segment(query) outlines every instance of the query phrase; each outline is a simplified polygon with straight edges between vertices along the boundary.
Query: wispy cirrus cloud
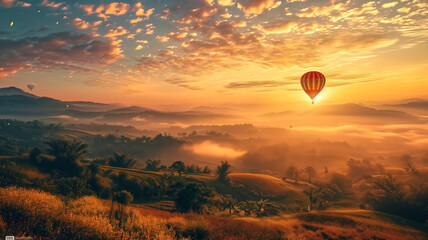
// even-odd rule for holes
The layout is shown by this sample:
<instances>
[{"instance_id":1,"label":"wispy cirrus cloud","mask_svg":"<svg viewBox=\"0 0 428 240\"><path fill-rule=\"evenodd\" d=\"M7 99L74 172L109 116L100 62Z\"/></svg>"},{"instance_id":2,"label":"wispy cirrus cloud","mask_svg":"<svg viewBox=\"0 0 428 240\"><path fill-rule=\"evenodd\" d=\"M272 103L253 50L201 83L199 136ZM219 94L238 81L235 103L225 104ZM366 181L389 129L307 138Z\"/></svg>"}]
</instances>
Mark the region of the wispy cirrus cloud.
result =
<instances>
[{"instance_id":1,"label":"wispy cirrus cloud","mask_svg":"<svg viewBox=\"0 0 428 240\"><path fill-rule=\"evenodd\" d=\"M265 80L263 81L249 81L235 82L231 82L225 86L225 88L234 89L238 89L257 88L261 88L259 87L265 88L269 88L280 87L286 85L290 85L290 82L280 81Z\"/></svg>"}]
</instances>

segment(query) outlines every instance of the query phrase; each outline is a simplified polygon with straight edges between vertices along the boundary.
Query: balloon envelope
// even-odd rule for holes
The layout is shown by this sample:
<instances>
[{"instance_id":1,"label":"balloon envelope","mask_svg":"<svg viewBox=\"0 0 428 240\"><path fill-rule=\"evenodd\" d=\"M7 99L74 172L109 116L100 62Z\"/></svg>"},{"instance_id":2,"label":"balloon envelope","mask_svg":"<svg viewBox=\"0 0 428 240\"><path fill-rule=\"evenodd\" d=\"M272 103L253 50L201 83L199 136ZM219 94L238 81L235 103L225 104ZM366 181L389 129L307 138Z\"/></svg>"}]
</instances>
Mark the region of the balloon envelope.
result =
<instances>
[{"instance_id":1,"label":"balloon envelope","mask_svg":"<svg viewBox=\"0 0 428 240\"><path fill-rule=\"evenodd\" d=\"M301 77L301 85L303 89L312 100L316 97L323 88L325 84L325 77L322 73L315 71L311 71L306 73Z\"/></svg>"},{"instance_id":2,"label":"balloon envelope","mask_svg":"<svg viewBox=\"0 0 428 240\"><path fill-rule=\"evenodd\" d=\"M28 83L27 86L30 90L32 90L37 86L33 83Z\"/></svg>"},{"instance_id":3,"label":"balloon envelope","mask_svg":"<svg viewBox=\"0 0 428 240\"><path fill-rule=\"evenodd\" d=\"M14 22L12 21L10 21L9 24L11 26L13 26Z\"/></svg>"}]
</instances>

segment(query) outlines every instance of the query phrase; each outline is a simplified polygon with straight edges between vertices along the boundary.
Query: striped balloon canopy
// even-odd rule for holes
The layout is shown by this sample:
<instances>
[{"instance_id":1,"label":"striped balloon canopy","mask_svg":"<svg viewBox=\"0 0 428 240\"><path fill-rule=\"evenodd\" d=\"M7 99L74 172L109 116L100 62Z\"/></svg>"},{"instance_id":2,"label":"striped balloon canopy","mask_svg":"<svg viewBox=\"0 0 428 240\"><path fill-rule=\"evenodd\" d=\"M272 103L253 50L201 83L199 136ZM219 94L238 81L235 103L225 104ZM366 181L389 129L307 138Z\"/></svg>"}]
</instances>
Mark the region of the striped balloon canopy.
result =
<instances>
[{"instance_id":1,"label":"striped balloon canopy","mask_svg":"<svg viewBox=\"0 0 428 240\"><path fill-rule=\"evenodd\" d=\"M303 89L312 100L319 94L323 88L325 84L325 77L322 73L315 71L311 71L306 73L301 77L301 85ZM314 101L312 101L313 105Z\"/></svg>"}]
</instances>

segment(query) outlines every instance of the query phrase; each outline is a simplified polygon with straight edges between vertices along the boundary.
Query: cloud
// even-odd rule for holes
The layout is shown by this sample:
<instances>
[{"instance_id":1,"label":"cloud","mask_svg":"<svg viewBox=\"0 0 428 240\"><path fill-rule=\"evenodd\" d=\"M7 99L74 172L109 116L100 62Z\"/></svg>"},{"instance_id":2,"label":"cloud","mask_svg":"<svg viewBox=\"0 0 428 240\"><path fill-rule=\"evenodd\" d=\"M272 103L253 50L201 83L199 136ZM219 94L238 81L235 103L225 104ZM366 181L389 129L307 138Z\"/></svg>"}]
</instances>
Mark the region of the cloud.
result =
<instances>
[{"instance_id":1,"label":"cloud","mask_svg":"<svg viewBox=\"0 0 428 240\"><path fill-rule=\"evenodd\" d=\"M382 5L382 8L390 8L395 6L399 3L397 2L388 2L390 3L386 3Z\"/></svg>"},{"instance_id":2,"label":"cloud","mask_svg":"<svg viewBox=\"0 0 428 240\"><path fill-rule=\"evenodd\" d=\"M148 35L152 35L154 32L155 26L152 24L147 24L146 26L147 30L146 28L146 34Z\"/></svg>"},{"instance_id":3,"label":"cloud","mask_svg":"<svg viewBox=\"0 0 428 240\"><path fill-rule=\"evenodd\" d=\"M250 15L252 14L257 15L261 14L266 11L268 11L281 5L281 1L277 0L250 0L248 1L240 1L240 7L241 5L245 14L246 15Z\"/></svg>"},{"instance_id":4,"label":"cloud","mask_svg":"<svg viewBox=\"0 0 428 240\"><path fill-rule=\"evenodd\" d=\"M16 4L16 6L25 7L31 7L32 5L32 4L24 2L18 1Z\"/></svg>"},{"instance_id":5,"label":"cloud","mask_svg":"<svg viewBox=\"0 0 428 240\"><path fill-rule=\"evenodd\" d=\"M101 21L97 21L92 23L88 22L85 21L79 18L76 18L72 21L68 23L73 26L77 29L81 30L82 29L87 29L91 28L95 29L96 28L103 22Z\"/></svg>"},{"instance_id":6,"label":"cloud","mask_svg":"<svg viewBox=\"0 0 428 240\"><path fill-rule=\"evenodd\" d=\"M218 4L222 6L233 6L235 4L234 0L217 0Z\"/></svg>"},{"instance_id":7,"label":"cloud","mask_svg":"<svg viewBox=\"0 0 428 240\"><path fill-rule=\"evenodd\" d=\"M121 26L119 26L115 29L110 29L107 34L103 35L106 37L115 37L127 34L129 32L126 29Z\"/></svg>"},{"instance_id":8,"label":"cloud","mask_svg":"<svg viewBox=\"0 0 428 240\"><path fill-rule=\"evenodd\" d=\"M182 41L187 35L187 33L185 32L172 32L164 36L158 36L155 38L161 42L167 42L171 39L177 41Z\"/></svg>"},{"instance_id":9,"label":"cloud","mask_svg":"<svg viewBox=\"0 0 428 240\"><path fill-rule=\"evenodd\" d=\"M278 87L286 85L289 85L289 83L281 81L244 81L240 82L232 82L225 86L227 88L231 89L250 88L257 88L264 87L262 88L268 87L266 88Z\"/></svg>"},{"instance_id":10,"label":"cloud","mask_svg":"<svg viewBox=\"0 0 428 240\"><path fill-rule=\"evenodd\" d=\"M124 3L120 2L114 2L109 4L104 7L105 14L110 15L122 15L126 13L127 13L128 9L130 8L129 4Z\"/></svg>"},{"instance_id":11,"label":"cloud","mask_svg":"<svg viewBox=\"0 0 428 240\"><path fill-rule=\"evenodd\" d=\"M169 18L170 12L170 11L168 8L163 10L162 11L159 15L161 19L165 19L165 20Z\"/></svg>"},{"instance_id":12,"label":"cloud","mask_svg":"<svg viewBox=\"0 0 428 240\"><path fill-rule=\"evenodd\" d=\"M133 8L133 12L134 10L137 16L142 16L143 18L143 20L148 20L153 12L154 12L154 8L149 9L145 11L144 8L144 6L140 3L136 3Z\"/></svg>"},{"instance_id":13,"label":"cloud","mask_svg":"<svg viewBox=\"0 0 428 240\"><path fill-rule=\"evenodd\" d=\"M143 18L139 17L135 19L131 19L130 22L132 24L133 24L143 21Z\"/></svg>"},{"instance_id":14,"label":"cloud","mask_svg":"<svg viewBox=\"0 0 428 240\"><path fill-rule=\"evenodd\" d=\"M20 1L12 0L0 0L0 8L9 8L15 5L15 6L22 7L31 7L31 4L29 3L24 2ZM16 3L16 4L13 3L17 2Z\"/></svg>"},{"instance_id":15,"label":"cloud","mask_svg":"<svg viewBox=\"0 0 428 240\"><path fill-rule=\"evenodd\" d=\"M215 17L217 13L223 13L224 9L219 12L219 10L212 1L202 0L177 0L175 6L169 8L169 12L178 16L181 16L177 23L184 24L199 23L205 21L211 17Z\"/></svg>"},{"instance_id":16,"label":"cloud","mask_svg":"<svg viewBox=\"0 0 428 240\"><path fill-rule=\"evenodd\" d=\"M94 5L80 5L81 9L87 14L89 15L94 14Z\"/></svg>"},{"instance_id":17,"label":"cloud","mask_svg":"<svg viewBox=\"0 0 428 240\"><path fill-rule=\"evenodd\" d=\"M108 19L110 14L111 15L123 15L127 13L130 8L130 5L126 3L118 2L114 2L106 5L102 4L96 7L94 6L96 5L80 5L80 6L88 15L97 14L97 16L101 18Z\"/></svg>"},{"instance_id":18,"label":"cloud","mask_svg":"<svg viewBox=\"0 0 428 240\"><path fill-rule=\"evenodd\" d=\"M5 77L20 71L36 69L48 70L55 69L81 69L82 64L97 65L106 65L116 61L122 57L120 48L112 41L104 41L95 39L95 34L73 34L69 32L61 32L42 37L30 37L17 40L8 40L0 39L0 77Z\"/></svg>"},{"instance_id":19,"label":"cloud","mask_svg":"<svg viewBox=\"0 0 428 240\"><path fill-rule=\"evenodd\" d=\"M294 21L288 21L283 23L282 23L263 27L263 30L268 33L284 33L289 32L294 28L298 26L298 23Z\"/></svg>"},{"instance_id":20,"label":"cloud","mask_svg":"<svg viewBox=\"0 0 428 240\"><path fill-rule=\"evenodd\" d=\"M60 2L62 3L49 2L49 0L43 0L41 4L42 5L48 7L54 8L58 8L62 6L65 3Z\"/></svg>"},{"instance_id":21,"label":"cloud","mask_svg":"<svg viewBox=\"0 0 428 240\"><path fill-rule=\"evenodd\" d=\"M332 5L320 7L316 6L312 6L305 8L301 9L297 16L302 17L312 17L325 16L329 16L336 15L336 13L344 11L348 7L349 3L350 2L343 2L345 3L332 4Z\"/></svg>"},{"instance_id":22,"label":"cloud","mask_svg":"<svg viewBox=\"0 0 428 240\"><path fill-rule=\"evenodd\" d=\"M0 0L0 7L7 8L8 8L13 6L15 0Z\"/></svg>"}]
</instances>

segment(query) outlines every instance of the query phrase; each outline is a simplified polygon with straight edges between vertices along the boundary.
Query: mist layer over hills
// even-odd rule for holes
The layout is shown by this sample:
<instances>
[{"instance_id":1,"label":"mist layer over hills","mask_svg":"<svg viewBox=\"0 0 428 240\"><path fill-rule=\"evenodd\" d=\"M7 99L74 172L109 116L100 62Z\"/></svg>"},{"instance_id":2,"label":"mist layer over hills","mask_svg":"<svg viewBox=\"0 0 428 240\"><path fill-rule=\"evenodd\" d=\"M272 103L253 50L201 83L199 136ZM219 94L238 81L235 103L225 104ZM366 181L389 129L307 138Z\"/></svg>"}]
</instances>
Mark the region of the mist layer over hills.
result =
<instances>
[{"instance_id":1,"label":"mist layer over hills","mask_svg":"<svg viewBox=\"0 0 428 240\"><path fill-rule=\"evenodd\" d=\"M182 143L166 151L161 151L155 156L168 161L183 160L187 162L204 163L214 166L220 161L226 159L234 163L237 170L252 172L266 172L280 175L288 165L311 166L319 168L341 166L350 158L367 159L390 166L398 167L404 164L401 160L403 155L410 155L419 166L426 166L428 153L425 147L428 142L428 119L423 113L427 101L421 100L395 104L371 106L353 103L325 106L320 104L307 111L293 111L285 110L281 112L240 116L230 109L203 106L180 112L161 111L140 106L128 106L80 101L63 101L47 97L40 97L17 88L10 87L0 89L0 115L2 119L37 120L48 123L62 123L68 133L63 136L84 138L90 136L111 134L120 136L139 137L144 135L153 137L160 133L179 139ZM140 155L138 151L129 150L133 157L141 160L152 157L154 153Z\"/></svg>"}]
</instances>

